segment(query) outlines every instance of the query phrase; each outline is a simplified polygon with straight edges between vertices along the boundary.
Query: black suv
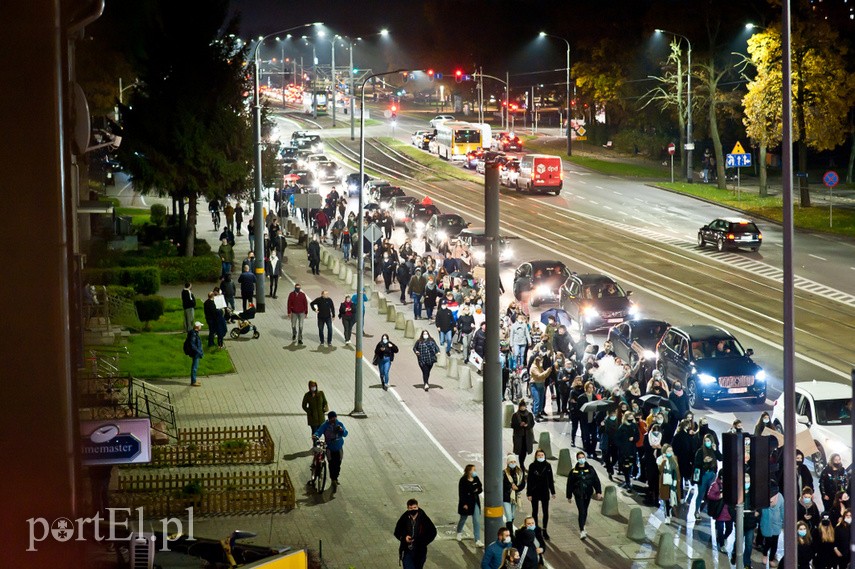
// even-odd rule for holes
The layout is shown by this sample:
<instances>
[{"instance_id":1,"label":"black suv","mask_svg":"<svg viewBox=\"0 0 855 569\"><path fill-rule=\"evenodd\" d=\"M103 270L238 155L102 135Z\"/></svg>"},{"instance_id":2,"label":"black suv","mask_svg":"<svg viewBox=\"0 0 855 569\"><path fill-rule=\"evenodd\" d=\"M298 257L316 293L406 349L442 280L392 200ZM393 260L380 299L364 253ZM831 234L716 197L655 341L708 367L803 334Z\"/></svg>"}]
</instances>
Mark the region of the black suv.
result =
<instances>
[{"instance_id":1,"label":"black suv","mask_svg":"<svg viewBox=\"0 0 855 569\"><path fill-rule=\"evenodd\" d=\"M722 218L714 220L698 230L697 242L699 247L703 247L708 243L713 243L720 252L726 249L734 249L742 247L747 247L756 252L762 244L762 234L754 222L748 220L735 218Z\"/></svg>"},{"instance_id":2,"label":"black suv","mask_svg":"<svg viewBox=\"0 0 855 569\"><path fill-rule=\"evenodd\" d=\"M556 302L559 298L559 291L562 284L570 274L565 265L561 261L538 260L521 264L515 271L513 285L513 292L517 300L522 300L524 295L528 295L528 300L532 307L537 307L544 302Z\"/></svg>"},{"instance_id":3,"label":"black suv","mask_svg":"<svg viewBox=\"0 0 855 569\"><path fill-rule=\"evenodd\" d=\"M633 366L642 359L646 363L655 362L657 346L670 327L668 322L650 319L638 319L625 322L614 326L609 330L608 339L612 344L615 355Z\"/></svg>"},{"instance_id":4,"label":"black suv","mask_svg":"<svg viewBox=\"0 0 855 569\"><path fill-rule=\"evenodd\" d=\"M706 402L713 403L721 399L749 398L758 404L766 401L766 372L752 360L753 350L745 350L733 335L718 327L706 325L695 325L670 329L658 345L658 368L669 382L682 381L692 407L699 408Z\"/></svg>"},{"instance_id":5,"label":"black suv","mask_svg":"<svg viewBox=\"0 0 855 569\"><path fill-rule=\"evenodd\" d=\"M348 195L358 195L360 188L372 178L366 174L363 173L362 184L359 183L360 177L358 172L347 174L344 180L344 183L347 188Z\"/></svg>"},{"instance_id":6,"label":"black suv","mask_svg":"<svg viewBox=\"0 0 855 569\"><path fill-rule=\"evenodd\" d=\"M371 191L370 199L381 206L379 207L384 210L389 208L391 199L395 197L406 195L403 189L397 186L385 185L387 186L378 186Z\"/></svg>"},{"instance_id":7,"label":"black suv","mask_svg":"<svg viewBox=\"0 0 855 569\"><path fill-rule=\"evenodd\" d=\"M608 327L625 321L635 316L639 308L629 299L633 291L624 291L614 280L607 276L596 274L571 274L560 288L559 295L560 306L567 312L570 317L576 319L583 334Z\"/></svg>"},{"instance_id":8,"label":"black suv","mask_svg":"<svg viewBox=\"0 0 855 569\"><path fill-rule=\"evenodd\" d=\"M441 213L438 207L432 204L426 204L422 202L410 204L402 220L406 232L417 237L421 237L429 220L434 216Z\"/></svg>"}]
</instances>

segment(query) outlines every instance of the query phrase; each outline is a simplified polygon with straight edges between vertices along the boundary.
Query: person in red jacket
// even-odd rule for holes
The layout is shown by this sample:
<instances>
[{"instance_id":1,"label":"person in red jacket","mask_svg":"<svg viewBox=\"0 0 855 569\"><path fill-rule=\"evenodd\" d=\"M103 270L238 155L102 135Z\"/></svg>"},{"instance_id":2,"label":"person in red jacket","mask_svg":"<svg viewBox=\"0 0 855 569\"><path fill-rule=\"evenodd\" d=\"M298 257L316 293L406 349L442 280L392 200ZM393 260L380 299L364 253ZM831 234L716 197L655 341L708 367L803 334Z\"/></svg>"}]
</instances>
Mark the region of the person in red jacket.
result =
<instances>
[{"instance_id":1,"label":"person in red jacket","mask_svg":"<svg viewBox=\"0 0 855 569\"><path fill-rule=\"evenodd\" d=\"M296 339L301 346L303 344L302 340L303 322L308 312L308 300L306 295L302 292L300 283L295 283L295 288L289 295L287 301L287 313L291 320L292 334L292 342Z\"/></svg>"}]
</instances>

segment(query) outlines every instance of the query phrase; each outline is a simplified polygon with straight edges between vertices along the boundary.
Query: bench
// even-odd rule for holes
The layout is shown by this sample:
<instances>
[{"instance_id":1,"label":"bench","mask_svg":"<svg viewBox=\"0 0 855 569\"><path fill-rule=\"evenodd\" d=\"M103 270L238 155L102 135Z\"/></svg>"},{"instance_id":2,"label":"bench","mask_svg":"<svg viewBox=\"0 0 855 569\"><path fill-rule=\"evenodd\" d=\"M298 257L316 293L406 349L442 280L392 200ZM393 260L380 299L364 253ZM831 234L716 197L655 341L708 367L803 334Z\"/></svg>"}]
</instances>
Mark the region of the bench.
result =
<instances>
[{"instance_id":1,"label":"bench","mask_svg":"<svg viewBox=\"0 0 855 569\"><path fill-rule=\"evenodd\" d=\"M609 140L606 144L602 145L604 148L609 149L613 149L613 141Z\"/></svg>"}]
</instances>

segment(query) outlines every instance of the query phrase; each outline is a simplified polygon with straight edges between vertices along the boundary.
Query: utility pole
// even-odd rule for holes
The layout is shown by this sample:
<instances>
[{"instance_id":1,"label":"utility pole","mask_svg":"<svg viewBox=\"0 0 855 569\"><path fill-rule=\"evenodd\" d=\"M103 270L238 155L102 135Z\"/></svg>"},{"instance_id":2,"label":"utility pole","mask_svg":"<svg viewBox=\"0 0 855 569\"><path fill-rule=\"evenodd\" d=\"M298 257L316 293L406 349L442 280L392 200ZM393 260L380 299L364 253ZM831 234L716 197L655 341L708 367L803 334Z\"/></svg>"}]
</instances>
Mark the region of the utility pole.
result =
<instances>
[{"instance_id":1,"label":"utility pole","mask_svg":"<svg viewBox=\"0 0 855 569\"><path fill-rule=\"evenodd\" d=\"M506 71L506 78L505 85L506 89L505 98L505 116L506 114L505 125L506 129L510 131L511 130L510 121L510 114L509 91L509 73L510 72Z\"/></svg>"},{"instance_id":2,"label":"utility pole","mask_svg":"<svg viewBox=\"0 0 855 569\"><path fill-rule=\"evenodd\" d=\"M354 44L353 40L350 40L349 66L350 68L350 95L349 99L350 115L350 134L351 140L355 140L355 122L354 109L355 85L353 59Z\"/></svg>"},{"instance_id":3,"label":"utility pole","mask_svg":"<svg viewBox=\"0 0 855 569\"><path fill-rule=\"evenodd\" d=\"M312 92L312 113L313 119L317 119L317 60L315 47L313 42L312 47L312 67L313 75L310 83Z\"/></svg>"},{"instance_id":4,"label":"utility pole","mask_svg":"<svg viewBox=\"0 0 855 569\"><path fill-rule=\"evenodd\" d=\"M331 79L332 113L332 126L336 127L336 91L335 68L335 47L337 36L333 36L331 43Z\"/></svg>"},{"instance_id":5,"label":"utility pole","mask_svg":"<svg viewBox=\"0 0 855 569\"><path fill-rule=\"evenodd\" d=\"M493 161L486 163L484 196L486 248L485 265L485 285L486 343L483 364L483 385L484 489L485 536L495 535L502 524L503 508L502 388L499 347L500 277L499 254L499 223L500 219L499 166Z\"/></svg>"}]
</instances>

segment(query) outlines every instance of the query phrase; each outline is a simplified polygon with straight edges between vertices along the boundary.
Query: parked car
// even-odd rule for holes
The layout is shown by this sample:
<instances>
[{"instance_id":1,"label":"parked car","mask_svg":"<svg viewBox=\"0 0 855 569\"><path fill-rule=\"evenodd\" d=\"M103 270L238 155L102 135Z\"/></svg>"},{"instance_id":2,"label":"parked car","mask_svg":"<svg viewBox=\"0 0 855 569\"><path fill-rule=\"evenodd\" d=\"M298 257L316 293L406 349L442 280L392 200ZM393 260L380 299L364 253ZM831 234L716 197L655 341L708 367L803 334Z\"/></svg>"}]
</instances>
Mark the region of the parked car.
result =
<instances>
[{"instance_id":1,"label":"parked car","mask_svg":"<svg viewBox=\"0 0 855 569\"><path fill-rule=\"evenodd\" d=\"M416 197L403 195L405 196L396 196L391 199L389 209L392 214L395 225L403 225L403 221L406 215L407 210L410 205L419 201Z\"/></svg>"},{"instance_id":2,"label":"parked car","mask_svg":"<svg viewBox=\"0 0 855 569\"><path fill-rule=\"evenodd\" d=\"M713 403L726 399L751 399L758 404L766 401L766 372L752 360L753 350L743 348L736 338L728 332L715 326L705 325L694 325L682 327L671 327L657 347L658 360L657 367L670 382L682 381L692 407L700 408L706 403Z\"/></svg>"},{"instance_id":3,"label":"parked car","mask_svg":"<svg viewBox=\"0 0 855 569\"><path fill-rule=\"evenodd\" d=\"M671 326L668 322L650 319L629 320L615 325L609 330L608 339L612 344L615 355L624 361L629 363L634 367L639 361L643 360L651 365L651 372L655 367L657 345Z\"/></svg>"},{"instance_id":4,"label":"parked car","mask_svg":"<svg viewBox=\"0 0 855 569\"><path fill-rule=\"evenodd\" d=\"M752 251L758 251L762 243L762 233L753 221L739 218L718 218L698 230L697 242L699 247L704 247L708 243L715 244L718 251L747 247Z\"/></svg>"},{"instance_id":5,"label":"parked car","mask_svg":"<svg viewBox=\"0 0 855 569\"><path fill-rule=\"evenodd\" d=\"M516 189L532 192L560 194L563 187L563 168L561 158L556 156L537 154L524 155L520 160L519 174L516 183Z\"/></svg>"},{"instance_id":6,"label":"parked car","mask_svg":"<svg viewBox=\"0 0 855 569\"><path fill-rule=\"evenodd\" d=\"M561 286L570 274L565 265L561 261L545 260L538 260L524 263L515 270L513 288L514 295L517 300L521 300L527 295L531 307L537 307L546 302L558 302Z\"/></svg>"},{"instance_id":7,"label":"parked car","mask_svg":"<svg viewBox=\"0 0 855 569\"><path fill-rule=\"evenodd\" d=\"M469 251L475 264L480 266L484 265L486 257L486 238L484 228L474 228L470 227L461 231L457 236L458 241ZM500 263L505 263L513 260L513 252L506 237L499 236Z\"/></svg>"},{"instance_id":8,"label":"parked car","mask_svg":"<svg viewBox=\"0 0 855 569\"><path fill-rule=\"evenodd\" d=\"M851 385L833 382L812 380L795 384L795 404L797 425L804 425L809 431L818 451L811 456L815 473L818 475L826 465L831 454L840 454L844 465L851 464L852 455L851 442L852 417L851 402ZM785 403L783 394L774 402L771 417L773 427L783 434Z\"/></svg>"},{"instance_id":9,"label":"parked car","mask_svg":"<svg viewBox=\"0 0 855 569\"><path fill-rule=\"evenodd\" d=\"M434 215L441 213L438 207L432 204L427 204L420 202L410 205L402 221L404 225L405 232L413 236L420 237L423 235L426 224Z\"/></svg>"},{"instance_id":10,"label":"parked car","mask_svg":"<svg viewBox=\"0 0 855 569\"><path fill-rule=\"evenodd\" d=\"M429 123L432 128L436 129L441 122L446 121L452 121L456 118L452 115L438 115L431 119Z\"/></svg>"},{"instance_id":11,"label":"parked car","mask_svg":"<svg viewBox=\"0 0 855 569\"><path fill-rule=\"evenodd\" d=\"M457 237L460 232L469 225L459 214L436 214L426 223L424 234L426 240L434 246L438 246Z\"/></svg>"},{"instance_id":12,"label":"parked car","mask_svg":"<svg viewBox=\"0 0 855 569\"><path fill-rule=\"evenodd\" d=\"M601 329L620 323L632 318L638 314L638 307L629 299L633 291L625 291L610 277L599 274L574 274L569 276L562 285L559 292L559 303L569 316L577 321L582 334Z\"/></svg>"}]
</instances>

